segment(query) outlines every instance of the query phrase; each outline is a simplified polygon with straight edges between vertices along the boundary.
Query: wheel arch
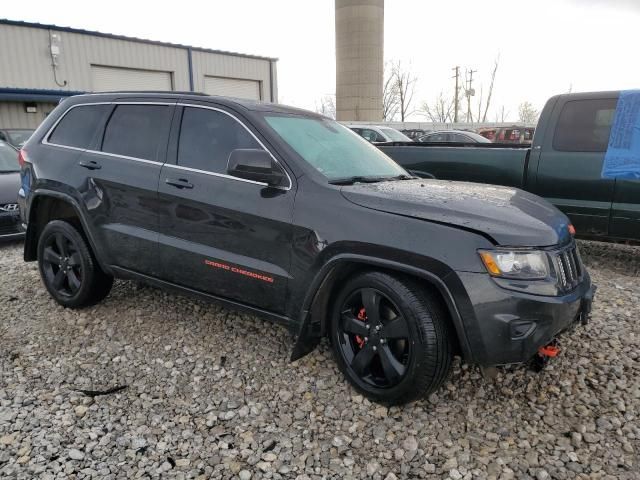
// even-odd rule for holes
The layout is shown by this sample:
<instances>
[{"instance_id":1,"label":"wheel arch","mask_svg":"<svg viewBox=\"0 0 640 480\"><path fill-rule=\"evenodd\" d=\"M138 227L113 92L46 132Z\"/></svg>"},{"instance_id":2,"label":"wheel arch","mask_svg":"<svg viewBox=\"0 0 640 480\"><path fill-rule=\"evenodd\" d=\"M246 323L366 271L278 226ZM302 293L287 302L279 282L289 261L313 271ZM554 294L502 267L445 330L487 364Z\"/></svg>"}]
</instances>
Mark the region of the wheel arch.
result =
<instances>
[{"instance_id":1,"label":"wheel arch","mask_svg":"<svg viewBox=\"0 0 640 480\"><path fill-rule=\"evenodd\" d=\"M37 247L40 234L47 223L53 220L65 220L75 226L88 242L93 254L104 272L110 271L101 260L100 255L90 229L84 216L79 203L70 195L60 192L49 190L39 190L33 194L31 201L24 246L24 261L37 261Z\"/></svg>"},{"instance_id":2,"label":"wheel arch","mask_svg":"<svg viewBox=\"0 0 640 480\"><path fill-rule=\"evenodd\" d=\"M465 361L473 363L473 357L460 312L452 292L446 282L451 273L442 278L432 271L387 259L347 254L341 254L334 257L321 268L314 278L302 304L299 321L299 328L291 359L295 360L311 352L319 342L321 338L327 334L327 322L332 299L346 279L360 272L374 270L407 277L424 282L438 293L449 316L456 335L455 341Z\"/></svg>"}]
</instances>

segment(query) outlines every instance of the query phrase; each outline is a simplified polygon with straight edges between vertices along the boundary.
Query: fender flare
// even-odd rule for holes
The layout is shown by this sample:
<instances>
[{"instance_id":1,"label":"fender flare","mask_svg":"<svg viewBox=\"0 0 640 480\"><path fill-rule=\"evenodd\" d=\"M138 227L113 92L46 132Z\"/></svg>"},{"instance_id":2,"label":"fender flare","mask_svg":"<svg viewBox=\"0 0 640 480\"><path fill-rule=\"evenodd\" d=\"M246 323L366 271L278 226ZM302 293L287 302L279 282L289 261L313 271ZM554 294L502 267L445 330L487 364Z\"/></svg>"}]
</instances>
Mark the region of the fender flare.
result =
<instances>
[{"instance_id":1,"label":"fender flare","mask_svg":"<svg viewBox=\"0 0 640 480\"><path fill-rule=\"evenodd\" d=\"M323 265L316 274L306 294L301 308L296 342L291 355L291 362L311 352L326 333L326 317L316 320L312 319L312 312L318 298L322 301L322 295L329 295L333 283L333 279L341 264L358 264L381 268L407 274L424 279L437 289L443 297L457 335L464 359L469 363L473 363L473 356L469 340L464 325L461 314L449 284L457 282L456 289L463 287L455 272L451 271L441 277L432 272L427 270L391 260L357 254L342 253L336 255Z\"/></svg>"},{"instance_id":2,"label":"fender flare","mask_svg":"<svg viewBox=\"0 0 640 480\"><path fill-rule=\"evenodd\" d=\"M42 197L49 197L64 201L70 205L74 209L83 229L83 233L85 234L95 258L103 271L111 273L111 269L106 264L101 257L101 255L96 247L96 243L93 235L79 202L70 195L59 191L47 189L38 189L32 193L30 204L24 250L25 261L29 261L37 259L27 255L27 250L32 241L33 242L38 240L33 238L35 226L33 221L34 215L33 202Z\"/></svg>"}]
</instances>

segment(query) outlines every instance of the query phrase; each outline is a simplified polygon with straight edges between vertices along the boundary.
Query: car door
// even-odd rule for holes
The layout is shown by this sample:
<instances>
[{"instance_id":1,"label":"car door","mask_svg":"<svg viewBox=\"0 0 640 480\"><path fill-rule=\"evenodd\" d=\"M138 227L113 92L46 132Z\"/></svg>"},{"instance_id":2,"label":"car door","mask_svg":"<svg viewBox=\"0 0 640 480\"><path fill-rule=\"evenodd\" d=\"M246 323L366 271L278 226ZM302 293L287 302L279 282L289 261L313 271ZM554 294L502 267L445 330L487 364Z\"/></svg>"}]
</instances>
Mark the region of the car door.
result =
<instances>
[{"instance_id":1,"label":"car door","mask_svg":"<svg viewBox=\"0 0 640 480\"><path fill-rule=\"evenodd\" d=\"M85 150L79 157L75 167L87 175L82 194L95 237L105 259L111 265L139 273L154 276L159 275L159 267L157 247L158 237L158 181L162 164L166 154L167 141L174 107L174 103L119 103L107 106L110 110L93 147Z\"/></svg>"},{"instance_id":2,"label":"car door","mask_svg":"<svg viewBox=\"0 0 640 480\"><path fill-rule=\"evenodd\" d=\"M539 158L536 181L532 190L537 194L544 197L569 216L579 234L588 235L607 235L614 189L614 180L601 177L604 155L607 147L612 121L618 98L610 98L590 98L559 101L556 105L552 115L555 125L551 124L545 134L542 145L534 145L532 160L539 154Z\"/></svg>"},{"instance_id":3,"label":"car door","mask_svg":"<svg viewBox=\"0 0 640 480\"><path fill-rule=\"evenodd\" d=\"M179 108L172 132L169 161L162 168L159 186L160 212L160 231L159 246L164 278L178 285L224 298L238 301L277 313L283 312L290 266L292 239L291 223L295 191L290 177L285 188L272 188L262 184L227 175L228 156L236 148L250 148L267 149L255 133L234 112L210 105L184 105Z\"/></svg>"}]
</instances>

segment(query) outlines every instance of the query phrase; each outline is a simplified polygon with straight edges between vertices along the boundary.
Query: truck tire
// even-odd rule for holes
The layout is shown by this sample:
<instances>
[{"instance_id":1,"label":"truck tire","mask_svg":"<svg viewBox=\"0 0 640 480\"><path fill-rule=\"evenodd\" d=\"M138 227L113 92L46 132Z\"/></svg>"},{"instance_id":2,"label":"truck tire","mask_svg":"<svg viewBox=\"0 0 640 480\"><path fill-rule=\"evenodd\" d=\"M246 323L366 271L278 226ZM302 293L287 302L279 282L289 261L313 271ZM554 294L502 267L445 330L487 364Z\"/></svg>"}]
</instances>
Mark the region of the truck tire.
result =
<instances>
[{"instance_id":1,"label":"truck tire","mask_svg":"<svg viewBox=\"0 0 640 480\"><path fill-rule=\"evenodd\" d=\"M335 358L340 369L355 388L371 400L391 405L405 403L424 397L438 389L446 379L450 371L453 354L453 335L445 310L436 294L410 279L379 272L368 272L349 279L334 299L332 311L330 337Z\"/></svg>"},{"instance_id":2,"label":"truck tire","mask_svg":"<svg viewBox=\"0 0 640 480\"><path fill-rule=\"evenodd\" d=\"M60 305L70 308L79 308L92 305L104 299L109 293L113 283L113 277L102 271L85 240L75 227L69 223L61 220L53 220L46 225L41 234L38 241L38 262L40 274L44 284L49 293Z\"/></svg>"}]
</instances>

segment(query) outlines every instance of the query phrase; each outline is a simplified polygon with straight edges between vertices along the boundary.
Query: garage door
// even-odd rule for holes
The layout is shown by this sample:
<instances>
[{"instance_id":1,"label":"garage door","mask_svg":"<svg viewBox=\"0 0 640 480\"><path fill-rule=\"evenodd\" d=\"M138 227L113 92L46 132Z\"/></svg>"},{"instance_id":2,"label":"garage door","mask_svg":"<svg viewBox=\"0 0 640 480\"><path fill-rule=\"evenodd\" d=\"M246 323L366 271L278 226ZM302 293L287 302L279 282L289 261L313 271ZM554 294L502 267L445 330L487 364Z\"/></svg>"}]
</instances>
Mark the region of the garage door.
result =
<instances>
[{"instance_id":1,"label":"garage door","mask_svg":"<svg viewBox=\"0 0 640 480\"><path fill-rule=\"evenodd\" d=\"M91 65L93 91L143 90L157 90L168 91L173 90L171 72L150 70L133 69L114 67L99 66Z\"/></svg>"},{"instance_id":2,"label":"garage door","mask_svg":"<svg viewBox=\"0 0 640 480\"><path fill-rule=\"evenodd\" d=\"M207 94L259 100L261 99L260 88L260 82L254 80L234 79L217 77L205 76L204 89Z\"/></svg>"}]
</instances>

